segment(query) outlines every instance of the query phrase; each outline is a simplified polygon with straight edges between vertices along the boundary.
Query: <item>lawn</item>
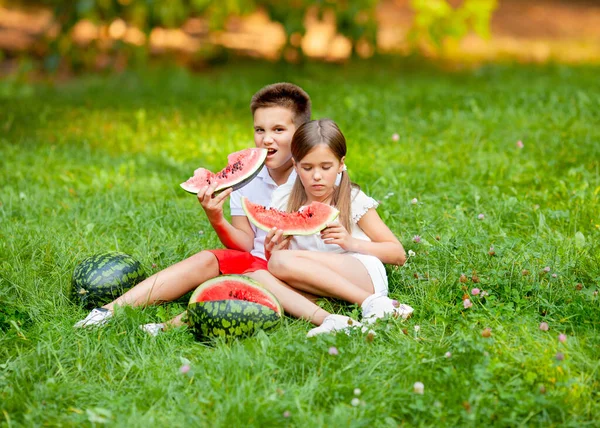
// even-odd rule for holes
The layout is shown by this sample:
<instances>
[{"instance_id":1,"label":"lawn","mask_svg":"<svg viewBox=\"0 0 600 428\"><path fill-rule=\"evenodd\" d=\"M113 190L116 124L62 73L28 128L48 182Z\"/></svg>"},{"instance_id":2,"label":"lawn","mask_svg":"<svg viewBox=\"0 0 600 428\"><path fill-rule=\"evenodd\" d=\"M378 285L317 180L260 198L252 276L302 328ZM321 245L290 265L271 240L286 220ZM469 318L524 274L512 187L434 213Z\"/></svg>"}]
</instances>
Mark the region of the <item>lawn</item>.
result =
<instances>
[{"instance_id":1,"label":"lawn","mask_svg":"<svg viewBox=\"0 0 600 428\"><path fill-rule=\"evenodd\" d=\"M382 60L377 67L352 64L345 66L308 65L302 68L244 63L219 67L197 74L171 68L104 76L85 76L59 83L0 81L0 419L5 426L72 426L106 424L118 426L370 426L595 425L600 417L600 216L600 91L597 68L494 66L451 72ZM338 122L350 145L347 161L351 178L381 203L378 212L413 254L402 268L388 268L391 296L416 308L413 319L379 324L373 342L360 333L306 339L309 323L288 318L279 329L241 341L200 344L183 328L152 338L136 328L141 323L162 321L185 308L185 300L145 309L122 308L108 328L76 331L71 326L87 313L69 300L71 273L81 258L103 251L118 250L134 255L152 273L204 249L220 246L196 199L178 187L196 167L221 168L228 153L252 145L251 95L263 85L282 80L297 82L313 96L313 118L330 117ZM327 308L359 317L359 307L323 300ZM424 384L424 394L414 393L415 381ZM179 371L186 363L192 367L188 374Z\"/></svg>"}]
</instances>

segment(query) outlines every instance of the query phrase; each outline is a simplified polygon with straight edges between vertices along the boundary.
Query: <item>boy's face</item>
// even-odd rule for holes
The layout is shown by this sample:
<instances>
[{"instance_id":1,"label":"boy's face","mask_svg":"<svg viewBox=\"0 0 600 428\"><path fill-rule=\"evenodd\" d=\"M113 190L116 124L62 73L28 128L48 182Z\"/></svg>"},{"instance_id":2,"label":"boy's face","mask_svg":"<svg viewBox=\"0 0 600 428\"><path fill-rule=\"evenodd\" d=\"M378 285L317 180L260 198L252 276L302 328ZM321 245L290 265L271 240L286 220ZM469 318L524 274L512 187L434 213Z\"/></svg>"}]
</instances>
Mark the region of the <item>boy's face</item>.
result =
<instances>
[{"instance_id":1,"label":"boy's face","mask_svg":"<svg viewBox=\"0 0 600 428\"><path fill-rule=\"evenodd\" d=\"M291 147L291 141L296 129L293 119L294 115L292 111L283 107L265 107L255 110L254 117L254 139L256 147L269 149L268 155L265 164L269 170L285 169L292 166Z\"/></svg>"}]
</instances>

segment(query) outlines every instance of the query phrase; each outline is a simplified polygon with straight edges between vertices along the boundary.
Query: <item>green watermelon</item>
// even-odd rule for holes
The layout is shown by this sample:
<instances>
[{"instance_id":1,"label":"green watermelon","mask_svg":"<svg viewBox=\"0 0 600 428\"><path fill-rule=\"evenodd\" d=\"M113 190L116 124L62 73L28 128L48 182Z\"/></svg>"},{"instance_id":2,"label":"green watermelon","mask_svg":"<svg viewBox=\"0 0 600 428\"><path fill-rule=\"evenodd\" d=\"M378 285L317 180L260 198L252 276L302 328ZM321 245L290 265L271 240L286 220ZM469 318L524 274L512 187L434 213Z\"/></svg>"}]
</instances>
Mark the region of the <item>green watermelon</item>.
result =
<instances>
[{"instance_id":1,"label":"green watermelon","mask_svg":"<svg viewBox=\"0 0 600 428\"><path fill-rule=\"evenodd\" d=\"M283 309L274 295L248 276L240 275L223 275L205 282L196 289L190 299L187 312L190 329L198 339L217 337L244 337L253 335L257 330L267 330L275 327L280 323L283 313Z\"/></svg>"},{"instance_id":2,"label":"green watermelon","mask_svg":"<svg viewBox=\"0 0 600 428\"><path fill-rule=\"evenodd\" d=\"M335 208L329 205L317 202L313 202L297 212L291 213L280 211L274 208L267 208L261 205L250 202L246 197L242 197L242 207L249 220L257 227L263 230L268 231L274 227L283 230L283 235L311 235L321 231L338 217L339 211Z\"/></svg>"},{"instance_id":3,"label":"green watermelon","mask_svg":"<svg viewBox=\"0 0 600 428\"><path fill-rule=\"evenodd\" d=\"M147 277L140 262L127 254L118 252L108 252L91 256L81 261L74 270L72 278L72 293L74 300L87 308L100 307L110 302Z\"/></svg>"},{"instance_id":4,"label":"green watermelon","mask_svg":"<svg viewBox=\"0 0 600 428\"><path fill-rule=\"evenodd\" d=\"M233 153L228 156L228 165L218 173L214 173L204 168L199 168L194 171L194 175L179 185L185 190L190 193L197 194L202 187L209 185L214 182L219 183L214 192L217 193L230 187L236 190L242 187L252 180L260 171L264 164L268 153L268 149L258 148L252 148L243 150Z\"/></svg>"}]
</instances>

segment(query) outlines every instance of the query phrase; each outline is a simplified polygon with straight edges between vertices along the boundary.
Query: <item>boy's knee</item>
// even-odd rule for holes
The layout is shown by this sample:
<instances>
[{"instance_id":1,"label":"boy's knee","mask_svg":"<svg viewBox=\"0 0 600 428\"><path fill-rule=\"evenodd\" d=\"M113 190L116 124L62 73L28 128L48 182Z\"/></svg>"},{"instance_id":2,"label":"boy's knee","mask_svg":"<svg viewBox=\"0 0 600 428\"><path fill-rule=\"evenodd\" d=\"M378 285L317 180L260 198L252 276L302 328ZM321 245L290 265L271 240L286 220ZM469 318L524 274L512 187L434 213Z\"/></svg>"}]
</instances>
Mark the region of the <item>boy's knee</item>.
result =
<instances>
[{"instance_id":1,"label":"boy's knee","mask_svg":"<svg viewBox=\"0 0 600 428\"><path fill-rule=\"evenodd\" d=\"M211 271L216 270L218 275L219 265L217 259L215 255L209 251L202 251L193 255L189 258L193 263L196 268L203 271Z\"/></svg>"}]
</instances>

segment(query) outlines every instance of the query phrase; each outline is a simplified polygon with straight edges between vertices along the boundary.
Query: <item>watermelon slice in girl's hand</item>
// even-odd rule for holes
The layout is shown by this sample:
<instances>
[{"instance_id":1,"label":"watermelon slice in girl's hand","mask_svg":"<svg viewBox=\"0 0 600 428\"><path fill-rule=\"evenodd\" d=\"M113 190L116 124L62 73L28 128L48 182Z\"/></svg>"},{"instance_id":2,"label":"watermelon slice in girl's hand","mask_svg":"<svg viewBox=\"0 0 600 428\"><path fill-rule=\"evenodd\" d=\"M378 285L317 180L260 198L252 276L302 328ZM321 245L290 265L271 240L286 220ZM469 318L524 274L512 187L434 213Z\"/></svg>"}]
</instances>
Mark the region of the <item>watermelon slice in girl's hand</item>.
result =
<instances>
[{"instance_id":1,"label":"watermelon slice in girl's hand","mask_svg":"<svg viewBox=\"0 0 600 428\"><path fill-rule=\"evenodd\" d=\"M257 227L263 230L268 231L274 227L283 230L283 235L311 235L319 232L338 217L339 211L335 208L329 205L317 202L313 202L297 212L291 213L280 211L274 208L269 208L250 202L246 197L242 197L242 206L249 220Z\"/></svg>"},{"instance_id":2,"label":"watermelon slice in girl's hand","mask_svg":"<svg viewBox=\"0 0 600 428\"><path fill-rule=\"evenodd\" d=\"M231 187L236 190L242 187L251 181L260 171L263 166L267 156L268 150L261 148L251 148L229 154L228 159L228 165L218 173L214 173L204 168L199 168L194 171L194 176L179 185L185 190L190 193L197 194L200 189L215 182L218 183L214 193L216 193Z\"/></svg>"}]
</instances>

